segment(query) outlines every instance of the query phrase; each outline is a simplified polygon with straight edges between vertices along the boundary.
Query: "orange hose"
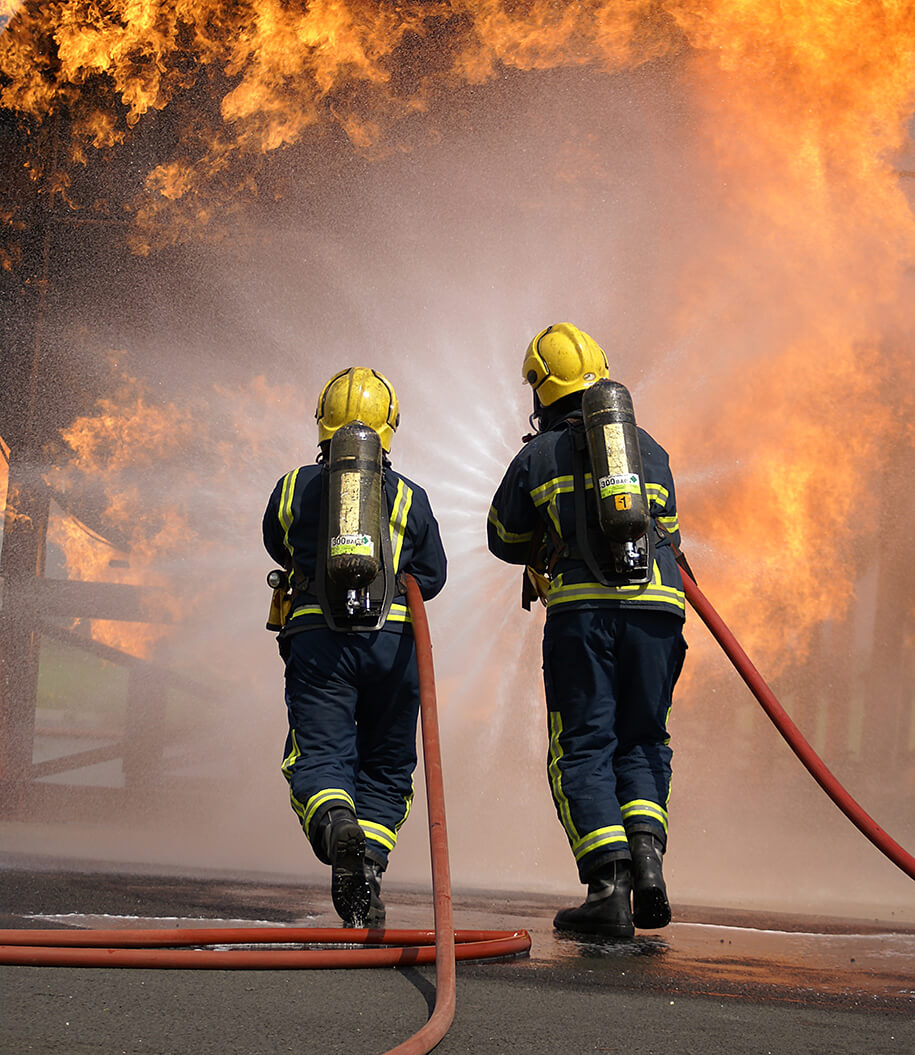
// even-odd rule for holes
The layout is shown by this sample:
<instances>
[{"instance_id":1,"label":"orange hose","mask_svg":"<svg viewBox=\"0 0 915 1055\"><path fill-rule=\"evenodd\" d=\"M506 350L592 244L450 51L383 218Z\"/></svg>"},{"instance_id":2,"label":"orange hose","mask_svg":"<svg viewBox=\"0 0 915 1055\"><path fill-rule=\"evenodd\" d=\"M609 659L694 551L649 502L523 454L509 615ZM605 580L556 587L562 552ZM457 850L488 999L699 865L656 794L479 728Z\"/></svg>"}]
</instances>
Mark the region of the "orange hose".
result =
<instances>
[{"instance_id":1,"label":"orange hose","mask_svg":"<svg viewBox=\"0 0 915 1055\"><path fill-rule=\"evenodd\" d=\"M426 1055L441 1041L453 1021L456 1004L456 961L521 955L528 952L532 942L527 930L497 931L454 930L431 638L421 594L413 576L406 575L407 595L415 636L420 693L420 711L430 839L435 931L326 928L191 928L172 930L0 930L0 964L7 965L167 969L286 969L397 966L432 963L436 964L436 1001L430 1018L416 1034L384 1055ZM186 947L238 945L343 945L347 948L200 949Z\"/></svg>"},{"instance_id":2,"label":"orange hose","mask_svg":"<svg viewBox=\"0 0 915 1055\"><path fill-rule=\"evenodd\" d=\"M886 833L852 797L823 762L785 711L732 633L704 595L687 569L681 564L682 576L686 597L718 642L759 703L800 761L834 803L870 842L911 878L915 879L915 858Z\"/></svg>"},{"instance_id":3,"label":"orange hose","mask_svg":"<svg viewBox=\"0 0 915 1055\"><path fill-rule=\"evenodd\" d=\"M401 966L432 963L437 957L434 931L289 928L192 928L173 930L0 930L0 964L26 966L121 967L152 969L238 969L242 970ZM530 949L530 935L525 931L514 932L461 930L453 933L456 959L468 960L517 955ZM256 950L184 948L180 946L218 946L239 944L372 945L376 948L313 949L309 948Z\"/></svg>"},{"instance_id":4,"label":"orange hose","mask_svg":"<svg viewBox=\"0 0 915 1055\"><path fill-rule=\"evenodd\" d=\"M418 586L412 575L406 574L406 594L414 631L420 692L420 709L432 872L436 950L436 997L433 1012L425 1026L405 1042L390 1050L389 1055L427 1055L445 1035L453 1020L456 1002L455 938L453 925L449 862L445 818L442 773L431 640L423 600Z\"/></svg>"}]
</instances>

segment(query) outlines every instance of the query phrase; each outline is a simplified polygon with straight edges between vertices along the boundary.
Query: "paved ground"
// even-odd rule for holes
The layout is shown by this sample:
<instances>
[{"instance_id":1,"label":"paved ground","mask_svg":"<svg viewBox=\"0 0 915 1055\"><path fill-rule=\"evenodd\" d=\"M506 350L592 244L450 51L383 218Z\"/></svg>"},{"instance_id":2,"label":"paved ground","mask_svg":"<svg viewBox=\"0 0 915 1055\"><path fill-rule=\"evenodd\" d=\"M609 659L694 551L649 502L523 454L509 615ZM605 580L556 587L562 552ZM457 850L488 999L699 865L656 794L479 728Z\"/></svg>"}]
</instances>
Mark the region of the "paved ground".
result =
<instances>
[{"instance_id":1,"label":"paved ground","mask_svg":"<svg viewBox=\"0 0 915 1055\"><path fill-rule=\"evenodd\" d=\"M455 926L472 929L528 929L534 942L529 957L499 962L458 963L456 1019L435 1055L620 1053L631 1055L913 1055L915 1045L915 927L827 919L775 918L675 905L672 926L621 944L592 944L555 937L550 922L557 905L540 897L455 893ZM434 967L273 971L196 971L0 966L0 1053L251 1055L292 1052L298 1055L382 1055L418 1031L434 1005ZM0 928L137 927L266 923L325 927L337 925L326 892L263 879L241 882L228 877L142 876L72 870L72 865L0 854ZM393 888L386 892L391 927L426 928L433 924L430 895Z\"/></svg>"}]
</instances>

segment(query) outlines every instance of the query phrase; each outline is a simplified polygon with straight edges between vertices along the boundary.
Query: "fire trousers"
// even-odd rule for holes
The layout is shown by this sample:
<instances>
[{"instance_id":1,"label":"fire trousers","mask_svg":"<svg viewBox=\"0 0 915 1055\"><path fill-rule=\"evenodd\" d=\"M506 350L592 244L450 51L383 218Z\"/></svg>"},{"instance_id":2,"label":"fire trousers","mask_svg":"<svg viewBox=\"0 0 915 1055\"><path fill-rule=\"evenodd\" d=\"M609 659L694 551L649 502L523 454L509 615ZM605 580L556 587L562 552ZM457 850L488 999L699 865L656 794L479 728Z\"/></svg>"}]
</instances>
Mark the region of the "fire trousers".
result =
<instances>
[{"instance_id":1,"label":"fire trousers","mask_svg":"<svg viewBox=\"0 0 915 1055\"><path fill-rule=\"evenodd\" d=\"M672 756L667 729L673 690L682 667L686 649L681 620L674 614L649 609L608 608L548 612L543 639L543 669L549 728L548 774L554 802L584 883L610 861L630 857L628 836L636 832L651 832L666 846Z\"/></svg>"},{"instance_id":2,"label":"fire trousers","mask_svg":"<svg viewBox=\"0 0 915 1055\"><path fill-rule=\"evenodd\" d=\"M413 773L417 763L416 731L419 708L419 691L414 641L411 630L343 633L320 627L300 632L281 642L280 649L285 662L285 695L289 726L282 769L290 787L291 803L318 858L327 864L321 825L330 809L346 806L354 811L366 836L366 854L384 867L396 843L398 831L408 815L413 801Z\"/></svg>"}]
</instances>

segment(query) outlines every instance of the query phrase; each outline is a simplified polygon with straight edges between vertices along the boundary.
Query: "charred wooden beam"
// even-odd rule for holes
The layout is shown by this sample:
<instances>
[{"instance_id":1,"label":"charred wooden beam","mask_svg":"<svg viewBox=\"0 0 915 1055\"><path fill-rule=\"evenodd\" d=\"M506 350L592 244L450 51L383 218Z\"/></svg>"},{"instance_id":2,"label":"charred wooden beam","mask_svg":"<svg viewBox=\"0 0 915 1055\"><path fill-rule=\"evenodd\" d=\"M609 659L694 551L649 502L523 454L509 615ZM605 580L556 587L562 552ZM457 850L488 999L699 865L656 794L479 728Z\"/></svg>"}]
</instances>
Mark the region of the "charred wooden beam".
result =
<instances>
[{"instance_id":1,"label":"charred wooden beam","mask_svg":"<svg viewBox=\"0 0 915 1055\"><path fill-rule=\"evenodd\" d=\"M74 580L39 578L22 581L6 581L2 593L2 611L30 620L59 616L126 621L167 623L172 621L166 602L168 597L165 591L126 584L93 582Z\"/></svg>"}]
</instances>

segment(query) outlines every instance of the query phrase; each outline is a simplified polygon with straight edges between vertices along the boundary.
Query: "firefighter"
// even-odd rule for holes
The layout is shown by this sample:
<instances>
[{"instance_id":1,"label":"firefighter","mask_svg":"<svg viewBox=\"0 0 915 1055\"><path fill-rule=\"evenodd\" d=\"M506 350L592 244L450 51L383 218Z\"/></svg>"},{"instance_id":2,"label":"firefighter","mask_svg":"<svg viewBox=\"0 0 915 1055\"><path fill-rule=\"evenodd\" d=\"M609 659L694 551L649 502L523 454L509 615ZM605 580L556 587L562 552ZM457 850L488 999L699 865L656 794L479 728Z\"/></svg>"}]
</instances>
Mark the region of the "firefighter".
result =
<instances>
[{"instance_id":1,"label":"firefighter","mask_svg":"<svg viewBox=\"0 0 915 1055\"><path fill-rule=\"evenodd\" d=\"M609 559L611 545L600 530L591 470L576 468L576 459L588 458L582 404L586 389L610 377L606 354L592 338L575 326L564 322L539 332L525 351L522 378L534 390L531 423L536 429L510 464L496 492L488 518L488 548L500 561L526 566L524 606L538 596L546 609L542 648L544 684L548 715L548 779L555 805L587 894L583 904L557 912L555 929L627 939L638 929L655 929L669 924L670 912L661 860L667 846L671 756L666 723L687 647L682 632L685 609L682 581L675 555L679 534L674 484L665 450L632 420L633 442L641 456L650 546L647 575L628 578Z\"/></svg>"},{"instance_id":2,"label":"firefighter","mask_svg":"<svg viewBox=\"0 0 915 1055\"><path fill-rule=\"evenodd\" d=\"M289 727L281 769L289 784L291 804L318 859L330 866L333 904L345 926L382 926L386 912L380 896L381 878L412 805L419 695L415 647L402 574L411 573L426 601L439 593L446 579L446 557L426 491L394 470L387 455L400 417L397 397L389 381L375 370L356 367L337 372L321 390L316 409L319 452L316 463L293 469L277 482L263 517L263 539L268 555L282 567L283 615L277 625L280 654L285 662L285 695ZM345 501L357 487L370 494L374 485L379 506L376 527L359 523L358 547L344 525L328 523L334 509L331 459L337 434L358 445L349 472L340 473ZM328 555L365 547L374 548L379 568L371 586L354 590L335 582L327 573Z\"/></svg>"}]
</instances>

